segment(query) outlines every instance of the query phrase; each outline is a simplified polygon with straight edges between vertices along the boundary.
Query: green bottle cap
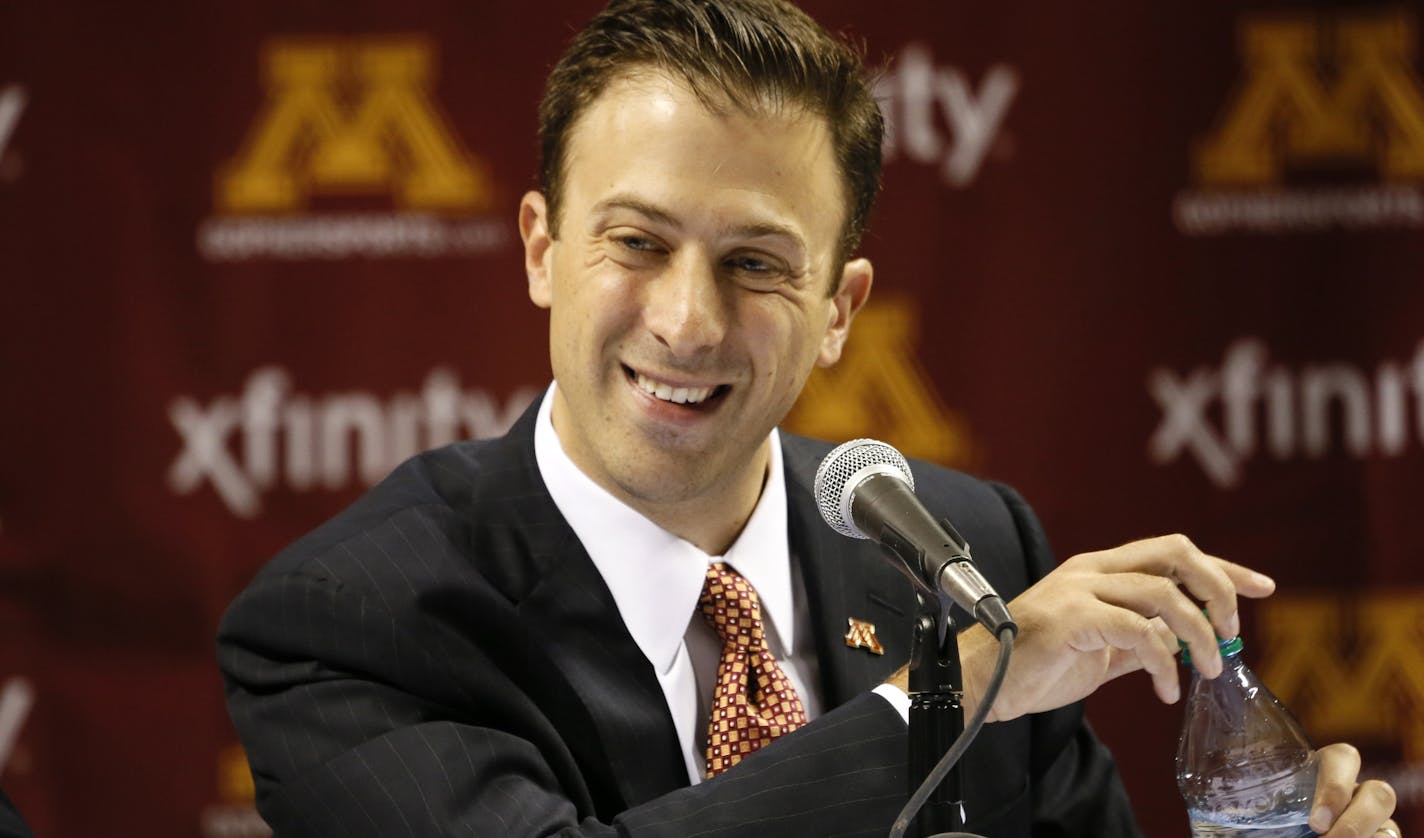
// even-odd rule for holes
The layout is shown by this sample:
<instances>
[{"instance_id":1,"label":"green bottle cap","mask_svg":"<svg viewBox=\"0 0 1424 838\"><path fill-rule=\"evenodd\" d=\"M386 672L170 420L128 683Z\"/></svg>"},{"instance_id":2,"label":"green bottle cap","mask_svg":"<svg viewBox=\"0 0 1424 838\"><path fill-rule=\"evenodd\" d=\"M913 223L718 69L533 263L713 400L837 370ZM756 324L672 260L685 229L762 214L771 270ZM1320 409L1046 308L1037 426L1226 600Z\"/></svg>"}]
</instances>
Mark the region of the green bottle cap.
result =
<instances>
[{"instance_id":1,"label":"green bottle cap","mask_svg":"<svg viewBox=\"0 0 1424 838\"><path fill-rule=\"evenodd\" d=\"M1220 653L1223 658L1240 652L1245 646L1239 635L1229 639L1224 639L1217 635L1218 645ZM1182 663L1189 665L1193 664L1187 644L1179 639L1178 644L1182 652Z\"/></svg>"}]
</instances>

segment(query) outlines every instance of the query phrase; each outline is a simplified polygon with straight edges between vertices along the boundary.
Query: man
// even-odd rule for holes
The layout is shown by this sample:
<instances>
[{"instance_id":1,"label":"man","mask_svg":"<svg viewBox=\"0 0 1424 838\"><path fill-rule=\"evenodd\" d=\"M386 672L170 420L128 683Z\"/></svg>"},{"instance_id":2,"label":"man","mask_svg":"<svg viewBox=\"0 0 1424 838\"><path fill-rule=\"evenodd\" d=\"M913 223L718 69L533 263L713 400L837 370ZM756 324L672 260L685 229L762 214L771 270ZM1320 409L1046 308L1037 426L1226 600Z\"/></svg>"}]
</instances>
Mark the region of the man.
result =
<instances>
[{"instance_id":1,"label":"man","mask_svg":"<svg viewBox=\"0 0 1424 838\"><path fill-rule=\"evenodd\" d=\"M232 606L218 637L232 715L251 759L261 813L284 835L507 835L884 834L905 797L904 671L913 598L905 582L866 545L840 538L819 522L805 484L827 446L775 432L814 366L834 363L872 284L871 264L852 255L876 190L882 125L855 53L779 0L616 0L580 34L552 74L541 110L542 190L526 195L519 210L531 300L549 310L553 388L502 440L456 444L411 460L350 509L279 555ZM1010 597L1023 632L1007 685L965 766L970 829L990 835L1136 835L1113 763L1084 724L1079 700L1109 678L1145 667L1163 700L1176 700L1175 636L1184 638L1210 676L1221 670L1212 631L1235 632L1236 595L1268 595L1271 581L1171 536L1072 559L1054 571L1034 516L1011 490L917 463L921 497L962 524L991 581ZM1393 808L1389 786L1366 782L1352 798L1358 762L1344 746L1323 750L1318 819L1335 836L1372 834ZM967 703L975 705L993 659L992 639L974 629L962 635ZM848 617L876 624L883 657L843 642Z\"/></svg>"}]
</instances>

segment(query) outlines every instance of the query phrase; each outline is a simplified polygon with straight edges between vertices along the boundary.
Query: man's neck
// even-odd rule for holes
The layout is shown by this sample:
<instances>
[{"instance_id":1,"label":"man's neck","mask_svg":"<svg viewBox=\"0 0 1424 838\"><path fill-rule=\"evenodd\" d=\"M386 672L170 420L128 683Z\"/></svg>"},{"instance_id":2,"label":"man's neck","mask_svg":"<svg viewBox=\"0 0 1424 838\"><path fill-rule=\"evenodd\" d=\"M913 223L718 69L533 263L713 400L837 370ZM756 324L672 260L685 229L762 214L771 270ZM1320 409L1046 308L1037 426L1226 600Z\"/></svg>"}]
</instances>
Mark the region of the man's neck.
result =
<instances>
[{"instance_id":1,"label":"man's neck","mask_svg":"<svg viewBox=\"0 0 1424 838\"><path fill-rule=\"evenodd\" d=\"M767 480L770 460L770 438L765 439L752 454L749 464L722 479L693 489L687 497L662 499L621 484L602 470L584 461L584 455L563 436L571 420L556 388L550 417L560 446L568 458L584 475L620 501L663 529L694 545L710 556L722 555L736 541L756 507Z\"/></svg>"},{"instance_id":2,"label":"man's neck","mask_svg":"<svg viewBox=\"0 0 1424 838\"><path fill-rule=\"evenodd\" d=\"M616 487L605 487L621 500L667 531L691 543L710 556L722 555L735 543L755 509L767 478L768 456L768 443L764 443L755 456L756 468L753 478L714 493L709 492L689 501L659 504L648 500L630 497Z\"/></svg>"}]
</instances>

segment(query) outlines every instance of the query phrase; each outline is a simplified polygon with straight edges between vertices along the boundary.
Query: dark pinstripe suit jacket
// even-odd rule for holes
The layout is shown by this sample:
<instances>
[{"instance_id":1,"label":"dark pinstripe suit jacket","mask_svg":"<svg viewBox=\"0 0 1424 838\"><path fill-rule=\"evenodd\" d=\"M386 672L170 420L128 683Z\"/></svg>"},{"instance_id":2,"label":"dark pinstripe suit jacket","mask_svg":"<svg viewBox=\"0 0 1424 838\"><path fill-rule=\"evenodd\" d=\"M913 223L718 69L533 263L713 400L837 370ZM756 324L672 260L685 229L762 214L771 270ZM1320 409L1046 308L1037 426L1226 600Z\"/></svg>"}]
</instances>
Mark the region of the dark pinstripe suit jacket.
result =
<instances>
[{"instance_id":1,"label":"dark pinstripe suit jacket","mask_svg":"<svg viewBox=\"0 0 1424 838\"><path fill-rule=\"evenodd\" d=\"M871 689L908 658L912 595L907 582L868 544L836 535L820 521L806 485L826 445L783 434L791 542L803 569L818 646L820 676L829 713L713 780L689 788L675 730L653 670L625 629L602 578L551 500L535 465L533 408L500 440L460 443L415 457L348 509L277 556L231 605L217 639L230 711L251 762L261 812L279 836L586 835L884 835L906 796L904 723ZM1136 835L1135 825L1111 761L1074 707L987 727L965 759L970 826L990 836ZM1013 492L923 463L915 465L919 495L957 523L989 578L1008 598L1051 568L1048 549L1031 512ZM849 616L874 622L887 653L881 658L842 642Z\"/></svg>"}]
</instances>

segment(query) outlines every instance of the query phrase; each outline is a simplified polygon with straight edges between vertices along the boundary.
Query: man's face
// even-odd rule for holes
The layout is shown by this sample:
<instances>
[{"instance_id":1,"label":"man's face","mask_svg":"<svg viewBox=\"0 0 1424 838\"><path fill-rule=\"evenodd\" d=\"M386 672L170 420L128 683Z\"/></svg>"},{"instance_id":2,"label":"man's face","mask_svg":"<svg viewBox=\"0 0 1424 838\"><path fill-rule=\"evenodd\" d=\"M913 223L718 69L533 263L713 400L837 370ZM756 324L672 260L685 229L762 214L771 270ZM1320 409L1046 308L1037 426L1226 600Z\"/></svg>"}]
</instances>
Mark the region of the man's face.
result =
<instances>
[{"instance_id":1,"label":"man's face","mask_svg":"<svg viewBox=\"0 0 1424 838\"><path fill-rule=\"evenodd\" d=\"M843 189L824 118L796 110L779 115L750 115L733 106L720 115L708 111L682 84L652 70L615 81L579 118L568 141L558 240L550 239L543 196L530 192L520 210L532 300L550 311L551 362L558 387L552 415L562 446L592 479L642 511L702 503L745 504L749 514L765 474L767 434L789 411L814 365L836 362L852 316L869 293L870 265L863 260L834 264L845 211Z\"/></svg>"}]
</instances>

